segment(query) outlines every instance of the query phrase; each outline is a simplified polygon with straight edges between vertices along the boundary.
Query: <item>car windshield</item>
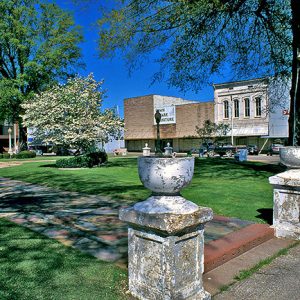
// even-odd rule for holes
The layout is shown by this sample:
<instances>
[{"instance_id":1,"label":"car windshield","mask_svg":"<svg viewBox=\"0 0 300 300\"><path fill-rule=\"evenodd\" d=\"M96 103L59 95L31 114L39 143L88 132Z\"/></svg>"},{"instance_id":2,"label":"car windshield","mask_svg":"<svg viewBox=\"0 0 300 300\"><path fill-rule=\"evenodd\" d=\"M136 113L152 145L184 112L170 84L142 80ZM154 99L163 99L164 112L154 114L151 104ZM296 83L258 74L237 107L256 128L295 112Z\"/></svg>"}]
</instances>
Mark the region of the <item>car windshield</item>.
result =
<instances>
[{"instance_id":1,"label":"car windshield","mask_svg":"<svg viewBox=\"0 0 300 300\"><path fill-rule=\"evenodd\" d=\"M283 145L279 144L273 144L273 147L283 147Z\"/></svg>"}]
</instances>

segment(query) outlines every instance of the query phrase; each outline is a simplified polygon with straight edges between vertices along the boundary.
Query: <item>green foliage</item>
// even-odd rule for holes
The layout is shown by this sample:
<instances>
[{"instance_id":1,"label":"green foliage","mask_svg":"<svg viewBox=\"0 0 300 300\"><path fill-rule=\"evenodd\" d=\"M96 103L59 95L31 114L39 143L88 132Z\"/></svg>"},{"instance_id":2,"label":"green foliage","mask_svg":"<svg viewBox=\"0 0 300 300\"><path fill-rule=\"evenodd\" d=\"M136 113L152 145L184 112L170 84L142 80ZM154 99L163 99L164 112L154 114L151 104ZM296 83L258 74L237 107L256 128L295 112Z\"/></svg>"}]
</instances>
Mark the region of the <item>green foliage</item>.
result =
<instances>
[{"instance_id":1,"label":"green foliage","mask_svg":"<svg viewBox=\"0 0 300 300\"><path fill-rule=\"evenodd\" d=\"M81 52L78 45L82 40L82 35L79 27L75 25L73 19L69 13L62 10L55 4L37 0L4 0L0 2L0 120L8 119L6 120L20 121L19 116L22 111L20 104L26 98L31 96L31 93L43 90L54 82L65 79L71 74L75 72L75 68L82 66L79 60L81 57Z\"/></svg>"},{"instance_id":2,"label":"green foliage","mask_svg":"<svg viewBox=\"0 0 300 300\"><path fill-rule=\"evenodd\" d=\"M86 156L91 159L93 167L107 162L108 158L107 153L104 151L99 151L95 152L87 153Z\"/></svg>"},{"instance_id":3,"label":"green foliage","mask_svg":"<svg viewBox=\"0 0 300 300\"><path fill-rule=\"evenodd\" d=\"M216 141L223 137L225 137L230 129L230 128L229 124L227 124L221 123L217 124L209 120L204 121L204 122L202 127L196 126L196 131L200 138L203 144L204 143L214 142Z\"/></svg>"},{"instance_id":4,"label":"green foliage","mask_svg":"<svg viewBox=\"0 0 300 300\"><path fill-rule=\"evenodd\" d=\"M107 157L108 159L106 152L102 151L98 151L100 152L93 152L78 156L75 156L70 158L60 159L56 161L56 166L59 168L91 168L94 166L98 166L103 163L107 162Z\"/></svg>"},{"instance_id":5,"label":"green foliage","mask_svg":"<svg viewBox=\"0 0 300 300\"><path fill-rule=\"evenodd\" d=\"M32 151L22 151L18 153L13 155L13 158L22 159L28 158L32 158L36 157L36 153Z\"/></svg>"},{"instance_id":6,"label":"green foliage","mask_svg":"<svg viewBox=\"0 0 300 300\"><path fill-rule=\"evenodd\" d=\"M13 154L11 155L7 153L0 154L0 158L7 159L12 158L17 159L21 159L34 158L36 157L36 153L32 151L28 151L24 150L26 151L22 151L16 154Z\"/></svg>"},{"instance_id":7,"label":"green foliage","mask_svg":"<svg viewBox=\"0 0 300 300\"><path fill-rule=\"evenodd\" d=\"M10 158L10 154L6 153L2 153L4 154L0 154L0 159L9 159Z\"/></svg>"},{"instance_id":8,"label":"green foliage","mask_svg":"<svg viewBox=\"0 0 300 300\"><path fill-rule=\"evenodd\" d=\"M250 0L202 1L159 1L127 0L125 1L114 1L119 4L105 10L99 24L99 47L100 55L104 57L113 55L121 51L132 67L139 66L147 54L154 53L155 60L161 64L162 70L155 75L153 79L163 79L163 74L168 75L168 83L183 90L197 90L211 78L229 66L237 78L253 76L267 76L272 75L289 77L292 61L292 38L290 22L291 18L291 5L289 0L276 0L254 1Z\"/></svg>"},{"instance_id":9,"label":"green foliage","mask_svg":"<svg viewBox=\"0 0 300 300\"><path fill-rule=\"evenodd\" d=\"M56 166L59 168L89 168L93 167L92 159L88 157L85 155L81 155L79 156L75 156L70 158L60 159L56 161Z\"/></svg>"}]
</instances>

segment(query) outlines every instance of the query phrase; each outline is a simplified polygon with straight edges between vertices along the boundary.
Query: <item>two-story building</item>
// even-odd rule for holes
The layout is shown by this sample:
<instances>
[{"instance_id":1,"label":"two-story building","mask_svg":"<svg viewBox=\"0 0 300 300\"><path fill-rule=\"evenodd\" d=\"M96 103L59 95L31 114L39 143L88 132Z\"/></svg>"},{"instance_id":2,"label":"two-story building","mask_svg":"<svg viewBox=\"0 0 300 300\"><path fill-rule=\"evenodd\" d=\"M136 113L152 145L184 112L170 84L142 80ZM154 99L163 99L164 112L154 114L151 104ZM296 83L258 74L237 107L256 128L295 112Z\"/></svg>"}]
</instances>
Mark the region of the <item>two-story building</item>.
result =
<instances>
[{"instance_id":1,"label":"two-story building","mask_svg":"<svg viewBox=\"0 0 300 300\"><path fill-rule=\"evenodd\" d=\"M125 145L129 151L141 151L146 142L154 152L156 135L156 123L154 117L155 112L158 108L162 116L160 128L160 134L162 141L162 146L165 147L168 142L173 146L174 151L179 152L187 151L193 148L199 148L201 142L196 132L196 126L201 127L206 119L216 123L222 123L229 124L230 130L224 138L224 141L230 142L234 145L243 145L256 144L261 149L265 149L276 139L285 140L288 135L288 116L282 113L283 109L278 107L271 111L270 106L269 87L267 79L253 79L253 80L230 82L226 83L214 84L214 100L206 102L193 101L180 98L156 95L150 95L125 99L124 104L125 134L124 133Z\"/></svg>"},{"instance_id":2,"label":"two-story building","mask_svg":"<svg viewBox=\"0 0 300 300\"><path fill-rule=\"evenodd\" d=\"M214 98L215 108L214 112L215 118L215 123L222 123L229 124L230 130L227 135L227 141L235 145L246 145L253 144L257 145L260 149L264 148L274 140L279 139L283 142L288 136L288 116L281 107L273 107L272 102L277 100L270 97L271 93L268 81L268 79L257 79L216 84L213 85L214 89ZM284 99L286 107L288 105L288 94L286 99Z\"/></svg>"}]
</instances>

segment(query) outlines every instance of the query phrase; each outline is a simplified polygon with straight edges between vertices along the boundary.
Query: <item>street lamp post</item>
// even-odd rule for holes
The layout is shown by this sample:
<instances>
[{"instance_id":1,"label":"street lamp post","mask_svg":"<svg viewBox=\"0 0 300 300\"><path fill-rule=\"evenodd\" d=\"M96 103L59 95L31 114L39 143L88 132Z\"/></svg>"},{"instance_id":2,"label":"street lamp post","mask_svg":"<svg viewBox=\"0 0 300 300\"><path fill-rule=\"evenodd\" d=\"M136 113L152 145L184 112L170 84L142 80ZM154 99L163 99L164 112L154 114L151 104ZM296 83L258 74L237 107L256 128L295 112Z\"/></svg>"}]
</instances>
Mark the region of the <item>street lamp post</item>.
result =
<instances>
[{"instance_id":1,"label":"street lamp post","mask_svg":"<svg viewBox=\"0 0 300 300\"><path fill-rule=\"evenodd\" d=\"M10 156L13 154L11 142L11 137L12 129L10 128L8 128L9 142L9 148L8 152Z\"/></svg>"},{"instance_id":2,"label":"street lamp post","mask_svg":"<svg viewBox=\"0 0 300 300\"><path fill-rule=\"evenodd\" d=\"M160 129L159 124L161 120L161 115L158 109L157 109L155 114L154 116L156 121L157 127L157 134L156 149L155 153L158 154L162 153L161 152L160 143Z\"/></svg>"}]
</instances>

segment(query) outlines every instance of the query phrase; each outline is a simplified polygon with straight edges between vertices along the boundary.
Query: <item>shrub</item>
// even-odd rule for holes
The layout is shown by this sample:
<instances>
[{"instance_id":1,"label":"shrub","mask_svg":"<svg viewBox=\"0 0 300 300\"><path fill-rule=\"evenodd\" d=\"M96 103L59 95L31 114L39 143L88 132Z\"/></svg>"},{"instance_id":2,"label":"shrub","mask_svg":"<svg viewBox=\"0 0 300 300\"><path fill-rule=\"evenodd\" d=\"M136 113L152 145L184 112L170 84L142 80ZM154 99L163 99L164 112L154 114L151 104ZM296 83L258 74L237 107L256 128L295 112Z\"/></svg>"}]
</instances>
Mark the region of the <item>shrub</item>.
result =
<instances>
[{"instance_id":1,"label":"shrub","mask_svg":"<svg viewBox=\"0 0 300 300\"><path fill-rule=\"evenodd\" d=\"M70 158L60 159L56 161L56 166L60 168L77 168L88 167L90 168L94 166L97 166L107 161L107 156L106 152L102 151L97 151L99 152L95 152L84 154L85 155L75 156Z\"/></svg>"},{"instance_id":2,"label":"shrub","mask_svg":"<svg viewBox=\"0 0 300 300\"><path fill-rule=\"evenodd\" d=\"M9 159L10 158L10 154L6 153L2 153L4 154L0 154L0 159L3 159L1 158L5 159ZM12 159L14 156L15 155L12 155Z\"/></svg>"},{"instance_id":3,"label":"shrub","mask_svg":"<svg viewBox=\"0 0 300 300\"><path fill-rule=\"evenodd\" d=\"M80 155L82 156L77 156L69 158L61 159L57 160L56 162L56 166L59 168L78 168L89 167L89 168L93 167L92 161L93 160L85 155Z\"/></svg>"},{"instance_id":4,"label":"shrub","mask_svg":"<svg viewBox=\"0 0 300 300\"><path fill-rule=\"evenodd\" d=\"M93 166L99 165L104 163L107 162L108 157L106 152L104 151L99 151L95 152L92 152L85 155L90 158L92 161Z\"/></svg>"},{"instance_id":5,"label":"shrub","mask_svg":"<svg viewBox=\"0 0 300 300\"><path fill-rule=\"evenodd\" d=\"M29 151L25 150L27 151L22 151L18 153L13 155L13 158L22 159L28 158L32 158L36 157L36 153L32 151Z\"/></svg>"}]
</instances>

